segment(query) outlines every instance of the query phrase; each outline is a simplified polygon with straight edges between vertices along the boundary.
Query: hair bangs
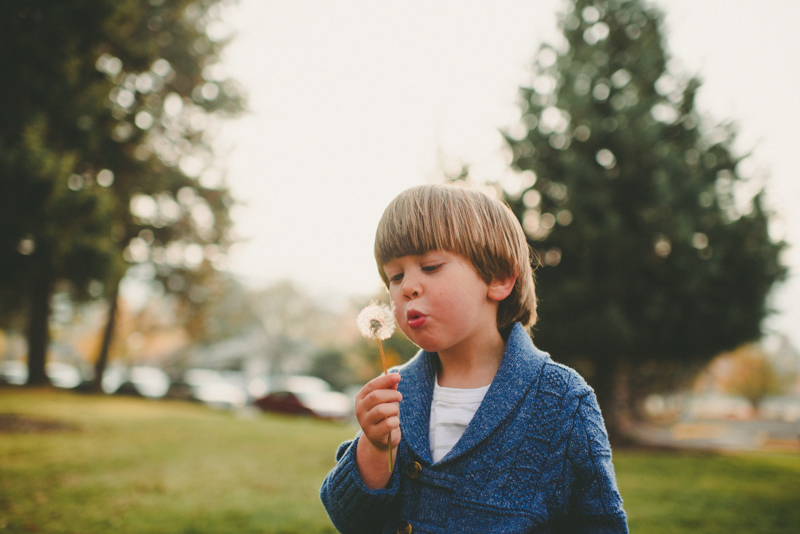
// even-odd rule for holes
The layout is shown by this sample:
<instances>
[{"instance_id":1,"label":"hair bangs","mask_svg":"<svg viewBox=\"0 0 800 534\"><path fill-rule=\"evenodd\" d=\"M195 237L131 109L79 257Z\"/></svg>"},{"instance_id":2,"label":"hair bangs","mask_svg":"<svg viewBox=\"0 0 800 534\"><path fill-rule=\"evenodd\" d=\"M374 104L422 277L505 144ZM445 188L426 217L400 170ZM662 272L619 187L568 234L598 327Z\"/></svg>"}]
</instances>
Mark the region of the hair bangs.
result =
<instances>
[{"instance_id":1,"label":"hair bangs","mask_svg":"<svg viewBox=\"0 0 800 534\"><path fill-rule=\"evenodd\" d=\"M385 277L381 266L396 258L408 255L423 255L432 250L451 250L455 252L464 253L455 244L454 236L457 232L450 217L447 216L448 210L430 198L431 191L416 190L412 189L401 194L387 207L377 229L374 252L382 277Z\"/></svg>"}]
</instances>

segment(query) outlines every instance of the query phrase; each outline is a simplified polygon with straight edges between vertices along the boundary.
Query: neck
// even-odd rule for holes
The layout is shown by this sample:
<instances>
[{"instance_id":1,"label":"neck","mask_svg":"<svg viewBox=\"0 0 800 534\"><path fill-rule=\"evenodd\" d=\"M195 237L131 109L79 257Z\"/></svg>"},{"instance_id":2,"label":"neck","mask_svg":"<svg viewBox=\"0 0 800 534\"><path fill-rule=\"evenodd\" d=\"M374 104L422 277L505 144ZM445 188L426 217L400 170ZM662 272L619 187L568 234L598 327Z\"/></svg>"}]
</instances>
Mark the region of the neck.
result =
<instances>
[{"instance_id":1,"label":"neck","mask_svg":"<svg viewBox=\"0 0 800 534\"><path fill-rule=\"evenodd\" d=\"M438 380L439 386L457 388L475 388L490 385L501 363L505 349L505 342L497 331L479 345L467 347L455 347L438 353L439 359Z\"/></svg>"}]
</instances>

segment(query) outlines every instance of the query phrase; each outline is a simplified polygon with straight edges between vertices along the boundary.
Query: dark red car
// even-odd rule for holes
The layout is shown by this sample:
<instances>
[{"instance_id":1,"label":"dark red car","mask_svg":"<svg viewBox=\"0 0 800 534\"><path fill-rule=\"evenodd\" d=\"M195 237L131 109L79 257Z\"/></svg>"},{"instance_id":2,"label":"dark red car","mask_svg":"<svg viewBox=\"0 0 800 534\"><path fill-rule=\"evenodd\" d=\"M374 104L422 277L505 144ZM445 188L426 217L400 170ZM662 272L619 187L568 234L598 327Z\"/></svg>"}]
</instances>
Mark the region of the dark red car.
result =
<instances>
[{"instance_id":1,"label":"dark red car","mask_svg":"<svg viewBox=\"0 0 800 534\"><path fill-rule=\"evenodd\" d=\"M345 419L353 413L352 401L344 394L332 391L305 391L301 392L283 391L275 391L255 400L254 404L259 408L264 411L298 415L304 415L327 419Z\"/></svg>"}]
</instances>

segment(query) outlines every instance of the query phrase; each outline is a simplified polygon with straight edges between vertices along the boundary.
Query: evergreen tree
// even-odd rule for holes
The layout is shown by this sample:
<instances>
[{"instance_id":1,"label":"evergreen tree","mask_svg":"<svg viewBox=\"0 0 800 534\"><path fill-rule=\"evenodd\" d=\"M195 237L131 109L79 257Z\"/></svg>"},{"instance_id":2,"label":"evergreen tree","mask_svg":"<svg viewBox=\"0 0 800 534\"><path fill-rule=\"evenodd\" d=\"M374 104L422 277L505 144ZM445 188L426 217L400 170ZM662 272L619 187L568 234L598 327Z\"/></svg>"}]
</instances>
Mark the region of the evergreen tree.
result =
<instances>
[{"instance_id":1,"label":"evergreen tree","mask_svg":"<svg viewBox=\"0 0 800 534\"><path fill-rule=\"evenodd\" d=\"M118 284L128 265L137 264L142 278L158 280L166 290L180 295L190 312L209 300L215 260L228 246L230 195L215 177L205 128L220 115L235 113L242 107L236 84L224 77L216 63L223 44L216 29L222 0L146 0L12 1L3 3L0 44L3 72L16 83L1 86L0 171L3 183L0 240L3 269L0 292L8 297L5 316L25 307L29 308L29 382L45 382L44 365L47 343L48 304L56 281L67 281L80 297L94 280L110 299L110 313L97 368L99 380L112 336ZM89 251L69 270L57 252L71 257L79 240ZM48 171L25 162L38 161L37 146L50 154ZM83 229L65 223L81 218L92 220ZM50 209L64 197L72 211ZM34 271L33 264L46 266Z\"/></svg>"},{"instance_id":2,"label":"evergreen tree","mask_svg":"<svg viewBox=\"0 0 800 534\"><path fill-rule=\"evenodd\" d=\"M565 40L560 46L543 45L536 54L531 85L520 89L521 121L505 131L517 179L503 185L505 198L521 222L542 263L536 274L540 317L535 336L538 345L558 359L579 368L594 387L613 434L618 411L611 400L629 384L622 377L637 377L647 369L660 372L708 361L715 354L759 337L770 288L786 274L778 256L784 244L772 241L768 234L769 214L763 209L761 192L745 198L741 185L753 185L736 170L742 158L731 151L735 130L731 124L712 126L695 110L694 99L700 83L670 66L661 31L662 14L640 0L574 0L559 21Z\"/></svg>"},{"instance_id":3,"label":"evergreen tree","mask_svg":"<svg viewBox=\"0 0 800 534\"><path fill-rule=\"evenodd\" d=\"M51 295L62 282L68 281L74 297L86 298L91 281L104 278L114 267L113 218L114 198L110 191L92 180L76 139L75 115L92 97L93 88L82 82L80 51L91 39L93 25L97 23L96 14L79 7L67 8L60 2L5 2L0 9L0 68L10 82L0 85L0 240L0 319L7 321L22 310L27 312L29 384L46 384L45 357L49 341L49 320ZM80 12L81 22L87 24L87 32L70 31L70 11Z\"/></svg>"}]
</instances>

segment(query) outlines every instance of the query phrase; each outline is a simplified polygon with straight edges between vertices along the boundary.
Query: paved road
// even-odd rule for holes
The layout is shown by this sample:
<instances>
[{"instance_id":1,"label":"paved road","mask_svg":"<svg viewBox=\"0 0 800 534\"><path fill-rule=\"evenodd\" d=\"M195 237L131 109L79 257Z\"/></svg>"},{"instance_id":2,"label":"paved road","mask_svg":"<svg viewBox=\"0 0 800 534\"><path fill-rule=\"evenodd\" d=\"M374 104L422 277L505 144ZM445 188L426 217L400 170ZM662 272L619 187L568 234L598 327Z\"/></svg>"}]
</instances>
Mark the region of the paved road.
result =
<instances>
[{"instance_id":1,"label":"paved road","mask_svg":"<svg viewBox=\"0 0 800 534\"><path fill-rule=\"evenodd\" d=\"M640 424L633 429L632 434L637 440L648 444L693 449L730 450L770 450L800 453L800 423L794 422L756 420L689 420L667 425Z\"/></svg>"}]
</instances>

